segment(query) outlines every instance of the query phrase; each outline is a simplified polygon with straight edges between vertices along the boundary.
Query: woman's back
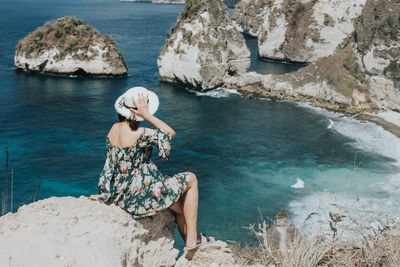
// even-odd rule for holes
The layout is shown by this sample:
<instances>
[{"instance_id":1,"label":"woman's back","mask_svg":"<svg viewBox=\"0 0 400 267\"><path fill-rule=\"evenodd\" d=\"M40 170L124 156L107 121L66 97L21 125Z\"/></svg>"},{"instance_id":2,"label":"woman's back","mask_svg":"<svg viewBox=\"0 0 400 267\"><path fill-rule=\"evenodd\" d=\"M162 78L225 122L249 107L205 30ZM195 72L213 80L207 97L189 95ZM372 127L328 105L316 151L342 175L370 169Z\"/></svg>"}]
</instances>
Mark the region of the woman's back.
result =
<instances>
[{"instance_id":1,"label":"woman's back","mask_svg":"<svg viewBox=\"0 0 400 267\"><path fill-rule=\"evenodd\" d=\"M108 133L109 142L114 146L116 146L120 148L123 148L131 146L135 144L138 140L143 132L143 128L139 128L135 131L133 131L130 127L128 123L124 122L118 122L120 123L115 123Z\"/></svg>"}]
</instances>

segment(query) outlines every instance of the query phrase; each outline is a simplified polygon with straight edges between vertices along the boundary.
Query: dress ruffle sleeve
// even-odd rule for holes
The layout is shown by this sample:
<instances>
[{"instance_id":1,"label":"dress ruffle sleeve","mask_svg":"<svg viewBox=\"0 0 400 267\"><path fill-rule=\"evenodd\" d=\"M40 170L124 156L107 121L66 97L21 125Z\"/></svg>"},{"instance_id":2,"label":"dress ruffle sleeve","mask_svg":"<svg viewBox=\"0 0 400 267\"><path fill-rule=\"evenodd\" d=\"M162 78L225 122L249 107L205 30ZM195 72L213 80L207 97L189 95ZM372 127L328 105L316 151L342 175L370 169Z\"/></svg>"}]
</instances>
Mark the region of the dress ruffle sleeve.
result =
<instances>
[{"instance_id":1,"label":"dress ruffle sleeve","mask_svg":"<svg viewBox=\"0 0 400 267\"><path fill-rule=\"evenodd\" d=\"M142 140L139 142L139 146L143 147L153 145L157 146L158 150L158 155L163 159L168 159L171 149L171 136L167 133L162 130L158 129L144 128Z\"/></svg>"},{"instance_id":2,"label":"dress ruffle sleeve","mask_svg":"<svg viewBox=\"0 0 400 267\"><path fill-rule=\"evenodd\" d=\"M99 198L100 199L107 203L111 203L111 196L110 187L114 180L114 165L112 157L112 148L108 145L108 141L107 144L107 152L105 164L99 178L98 188Z\"/></svg>"}]
</instances>

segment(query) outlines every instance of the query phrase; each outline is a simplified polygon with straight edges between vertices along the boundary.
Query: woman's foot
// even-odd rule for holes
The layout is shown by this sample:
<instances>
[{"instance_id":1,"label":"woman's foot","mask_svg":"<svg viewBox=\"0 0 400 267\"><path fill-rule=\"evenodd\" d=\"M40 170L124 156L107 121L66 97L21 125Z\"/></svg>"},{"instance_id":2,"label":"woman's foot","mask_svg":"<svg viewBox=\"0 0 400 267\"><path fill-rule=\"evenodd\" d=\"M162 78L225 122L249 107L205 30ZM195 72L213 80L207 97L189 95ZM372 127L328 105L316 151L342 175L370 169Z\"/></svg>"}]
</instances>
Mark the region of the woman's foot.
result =
<instances>
[{"instance_id":1,"label":"woman's foot","mask_svg":"<svg viewBox=\"0 0 400 267\"><path fill-rule=\"evenodd\" d=\"M204 245L214 243L215 241L214 237L209 237L207 236L203 233L198 233L196 242L194 242L190 244L188 243L186 247L185 246L184 251L189 251Z\"/></svg>"}]
</instances>

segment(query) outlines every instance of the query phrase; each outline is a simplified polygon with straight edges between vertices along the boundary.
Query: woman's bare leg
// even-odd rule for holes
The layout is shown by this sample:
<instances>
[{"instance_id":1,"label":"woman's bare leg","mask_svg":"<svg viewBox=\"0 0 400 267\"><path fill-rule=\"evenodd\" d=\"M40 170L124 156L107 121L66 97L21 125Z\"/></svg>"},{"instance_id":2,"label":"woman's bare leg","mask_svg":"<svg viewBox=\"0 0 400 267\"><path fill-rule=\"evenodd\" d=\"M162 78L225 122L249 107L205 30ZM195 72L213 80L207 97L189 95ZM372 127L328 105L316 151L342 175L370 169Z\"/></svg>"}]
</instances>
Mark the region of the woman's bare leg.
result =
<instances>
[{"instance_id":1,"label":"woman's bare leg","mask_svg":"<svg viewBox=\"0 0 400 267\"><path fill-rule=\"evenodd\" d=\"M185 219L183 213L183 197L182 197L178 200L179 201L169 208L175 212L175 220L178 227L178 229L185 243L186 243L186 226Z\"/></svg>"},{"instance_id":2,"label":"woman's bare leg","mask_svg":"<svg viewBox=\"0 0 400 267\"><path fill-rule=\"evenodd\" d=\"M186 247L191 247L196 245L197 237L197 227L198 205L198 185L196 176L193 173L189 172L189 181L187 187L184 192L182 196L177 203L169 208L177 214L175 216L179 231L186 244ZM207 242L206 238L202 235L202 242ZM212 241L216 240L212 237L210 237L211 242Z\"/></svg>"},{"instance_id":3,"label":"woman's bare leg","mask_svg":"<svg viewBox=\"0 0 400 267\"><path fill-rule=\"evenodd\" d=\"M188 184L184 192L178 202L169 208L175 212L175 216L179 231L187 246L191 246L196 243L197 235L197 224L198 202L198 193L197 178L193 173L189 173L189 179Z\"/></svg>"},{"instance_id":4,"label":"woman's bare leg","mask_svg":"<svg viewBox=\"0 0 400 267\"><path fill-rule=\"evenodd\" d=\"M186 246L188 247L196 245L197 233L197 227L198 205L198 184L196 176L192 173L189 173L189 177L188 188L186 192L183 196L183 213L186 225Z\"/></svg>"}]
</instances>

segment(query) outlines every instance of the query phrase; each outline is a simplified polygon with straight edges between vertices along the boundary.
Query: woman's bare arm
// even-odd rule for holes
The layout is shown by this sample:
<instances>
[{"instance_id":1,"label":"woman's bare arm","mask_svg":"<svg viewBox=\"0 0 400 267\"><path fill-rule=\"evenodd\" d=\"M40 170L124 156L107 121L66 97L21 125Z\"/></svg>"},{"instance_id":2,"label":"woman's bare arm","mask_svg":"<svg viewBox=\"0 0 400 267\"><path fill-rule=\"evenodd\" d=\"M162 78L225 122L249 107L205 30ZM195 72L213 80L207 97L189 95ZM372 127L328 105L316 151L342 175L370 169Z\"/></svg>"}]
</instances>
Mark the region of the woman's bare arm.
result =
<instances>
[{"instance_id":1,"label":"woman's bare arm","mask_svg":"<svg viewBox=\"0 0 400 267\"><path fill-rule=\"evenodd\" d=\"M133 97L132 100L133 102L136 108L137 109L130 109L131 111L137 115L142 117L149 122L155 127L162 130L167 133L170 134L171 138L175 138L175 131L166 123L159 119L153 115L150 114L148 110L148 106L147 102L148 98L142 97L144 96L140 93L137 102Z\"/></svg>"}]
</instances>

